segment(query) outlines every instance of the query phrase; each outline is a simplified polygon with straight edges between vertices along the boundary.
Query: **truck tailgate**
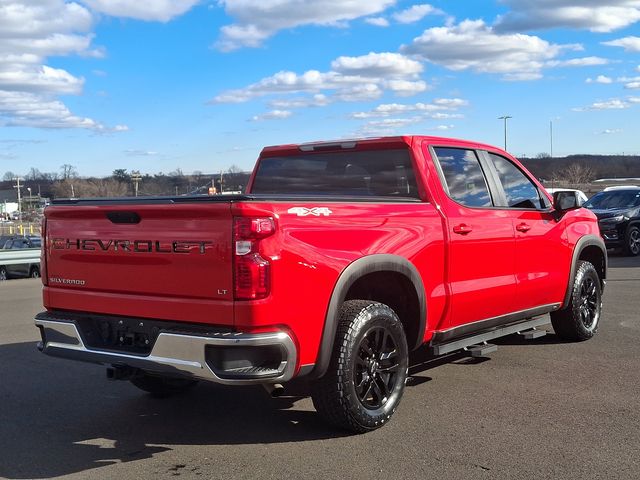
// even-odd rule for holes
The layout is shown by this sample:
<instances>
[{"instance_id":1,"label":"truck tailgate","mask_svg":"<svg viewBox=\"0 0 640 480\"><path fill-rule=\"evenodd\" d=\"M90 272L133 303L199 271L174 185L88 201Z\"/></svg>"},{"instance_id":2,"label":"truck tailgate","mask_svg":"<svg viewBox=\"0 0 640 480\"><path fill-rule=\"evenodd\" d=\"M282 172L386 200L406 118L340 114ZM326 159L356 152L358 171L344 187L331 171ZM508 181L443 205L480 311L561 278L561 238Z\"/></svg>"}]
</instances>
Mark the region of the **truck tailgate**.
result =
<instances>
[{"instance_id":1,"label":"truck tailgate","mask_svg":"<svg viewBox=\"0 0 640 480\"><path fill-rule=\"evenodd\" d=\"M135 316L142 316L223 324L233 324L233 284L231 238L232 234L232 219L229 202L212 203L148 204L140 203L107 205L55 205L46 209L46 277L45 301L52 308L60 307L71 310L75 305L83 304L81 310Z\"/></svg>"}]
</instances>

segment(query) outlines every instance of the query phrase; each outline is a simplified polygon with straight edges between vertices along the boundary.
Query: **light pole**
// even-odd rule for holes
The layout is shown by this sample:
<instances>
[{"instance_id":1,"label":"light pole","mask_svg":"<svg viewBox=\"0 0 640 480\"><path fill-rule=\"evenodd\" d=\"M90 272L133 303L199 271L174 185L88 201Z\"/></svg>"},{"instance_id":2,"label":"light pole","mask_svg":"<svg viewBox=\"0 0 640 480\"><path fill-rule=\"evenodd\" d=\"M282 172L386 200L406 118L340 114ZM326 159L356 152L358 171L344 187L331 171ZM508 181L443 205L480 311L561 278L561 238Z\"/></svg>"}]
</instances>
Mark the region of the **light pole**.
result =
<instances>
[{"instance_id":1,"label":"light pole","mask_svg":"<svg viewBox=\"0 0 640 480\"><path fill-rule=\"evenodd\" d=\"M32 203L32 191L31 187L27 187L27 189L29 193L28 204L28 208L31 209Z\"/></svg>"},{"instance_id":2,"label":"light pole","mask_svg":"<svg viewBox=\"0 0 640 480\"><path fill-rule=\"evenodd\" d=\"M504 121L504 150L507 151L507 121L512 118L514 117L507 115L502 116L497 118Z\"/></svg>"},{"instance_id":3,"label":"light pole","mask_svg":"<svg viewBox=\"0 0 640 480\"><path fill-rule=\"evenodd\" d=\"M553 158L553 122L554 121L550 120L550 157Z\"/></svg>"},{"instance_id":4,"label":"light pole","mask_svg":"<svg viewBox=\"0 0 640 480\"><path fill-rule=\"evenodd\" d=\"M17 189L18 208L19 220L20 224L22 221L22 205L21 190L22 186L20 183L22 179L18 177L14 178L17 184L12 187Z\"/></svg>"}]
</instances>

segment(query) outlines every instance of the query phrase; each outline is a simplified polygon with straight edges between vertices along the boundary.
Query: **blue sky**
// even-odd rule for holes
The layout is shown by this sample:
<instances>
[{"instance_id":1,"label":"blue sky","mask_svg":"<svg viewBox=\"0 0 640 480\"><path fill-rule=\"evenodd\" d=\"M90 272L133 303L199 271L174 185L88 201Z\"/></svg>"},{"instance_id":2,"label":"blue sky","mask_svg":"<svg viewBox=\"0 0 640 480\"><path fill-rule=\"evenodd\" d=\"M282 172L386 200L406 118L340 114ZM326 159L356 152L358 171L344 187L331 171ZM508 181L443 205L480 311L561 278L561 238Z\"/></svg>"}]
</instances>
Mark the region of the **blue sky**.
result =
<instances>
[{"instance_id":1,"label":"blue sky","mask_svg":"<svg viewBox=\"0 0 640 480\"><path fill-rule=\"evenodd\" d=\"M510 114L508 149L517 156L550 152L549 121L554 121L554 155L581 153L640 154L637 136L640 105L640 0L516 0L424 3L401 0L202 0L77 0L0 0L0 177L6 170L24 175L32 166L44 172L58 171L61 164L73 164L81 175L107 175L117 168L153 173L177 170L213 172L234 165L249 170L263 145L352 137L413 133L472 139L501 146L503 142L501 115Z\"/></svg>"}]
</instances>

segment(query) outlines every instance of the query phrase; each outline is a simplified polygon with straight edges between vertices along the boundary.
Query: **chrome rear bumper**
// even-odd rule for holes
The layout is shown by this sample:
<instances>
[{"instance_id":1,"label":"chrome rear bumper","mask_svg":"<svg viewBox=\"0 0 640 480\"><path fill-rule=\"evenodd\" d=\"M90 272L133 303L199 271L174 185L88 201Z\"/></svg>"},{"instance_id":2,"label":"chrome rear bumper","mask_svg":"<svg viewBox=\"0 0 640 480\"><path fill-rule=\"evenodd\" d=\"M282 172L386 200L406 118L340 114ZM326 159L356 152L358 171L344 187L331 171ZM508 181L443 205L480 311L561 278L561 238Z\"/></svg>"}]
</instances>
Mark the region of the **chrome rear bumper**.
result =
<instances>
[{"instance_id":1,"label":"chrome rear bumper","mask_svg":"<svg viewBox=\"0 0 640 480\"><path fill-rule=\"evenodd\" d=\"M36 316L35 325L41 329L42 341L38 348L47 355L106 365L127 366L162 375L188 377L229 385L271 383L280 383L290 380L294 375L297 357L296 347L290 336L283 331L260 334L250 334L235 332L214 333L206 336L163 332L159 333L149 355L138 355L87 347L74 321L66 321L47 319L47 313ZM273 368L247 367L243 366L221 370L213 359L216 351L243 348L248 352L254 347L270 347L278 347L281 354L281 361Z\"/></svg>"}]
</instances>

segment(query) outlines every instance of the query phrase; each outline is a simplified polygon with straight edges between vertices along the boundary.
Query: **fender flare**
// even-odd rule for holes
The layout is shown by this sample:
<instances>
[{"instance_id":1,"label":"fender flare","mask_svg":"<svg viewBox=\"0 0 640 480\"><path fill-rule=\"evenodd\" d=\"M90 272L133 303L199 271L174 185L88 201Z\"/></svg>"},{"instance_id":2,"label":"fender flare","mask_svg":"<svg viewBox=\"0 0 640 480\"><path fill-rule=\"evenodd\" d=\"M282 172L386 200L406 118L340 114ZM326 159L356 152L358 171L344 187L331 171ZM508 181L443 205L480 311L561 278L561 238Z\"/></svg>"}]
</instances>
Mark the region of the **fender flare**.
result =
<instances>
[{"instance_id":1,"label":"fender flare","mask_svg":"<svg viewBox=\"0 0 640 480\"><path fill-rule=\"evenodd\" d=\"M574 280L580 255L585 248L591 246L596 246L602 251L604 264L603 269L602 285L604 286L604 281L606 278L606 274L608 266L608 258L604 241L600 236L594 235L585 235L577 241L573 251L570 272L569 281L563 303L561 308L565 308L568 306L570 299Z\"/></svg>"},{"instance_id":2,"label":"fender flare","mask_svg":"<svg viewBox=\"0 0 640 480\"><path fill-rule=\"evenodd\" d=\"M394 272L402 274L410 280L414 287L420 304L420 314L417 339L413 349L417 348L422 345L422 341L426 327L426 297L422 279L416 267L406 258L389 254L374 254L357 259L346 267L339 276L332 293L326 314L324 327L315 366L311 374L311 378L320 378L325 374L331 359L341 306L344 301L349 290L357 280L368 274L378 272Z\"/></svg>"}]
</instances>

